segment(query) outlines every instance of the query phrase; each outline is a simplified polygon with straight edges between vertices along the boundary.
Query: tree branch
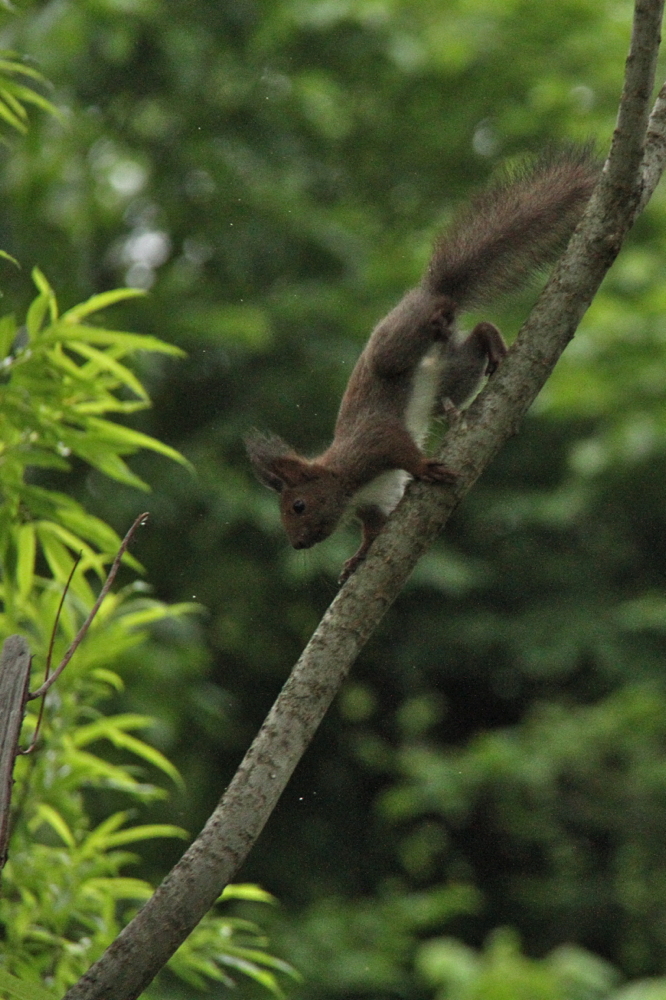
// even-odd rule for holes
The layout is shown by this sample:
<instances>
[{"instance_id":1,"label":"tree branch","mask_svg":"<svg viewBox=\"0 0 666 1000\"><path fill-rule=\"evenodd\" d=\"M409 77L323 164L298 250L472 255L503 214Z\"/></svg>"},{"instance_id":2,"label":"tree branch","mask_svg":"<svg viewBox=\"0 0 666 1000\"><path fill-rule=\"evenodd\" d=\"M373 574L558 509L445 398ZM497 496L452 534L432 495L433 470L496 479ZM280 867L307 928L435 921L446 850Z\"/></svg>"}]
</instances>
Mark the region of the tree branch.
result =
<instances>
[{"instance_id":1,"label":"tree branch","mask_svg":"<svg viewBox=\"0 0 666 1000\"><path fill-rule=\"evenodd\" d=\"M390 527L374 542L368 558L337 595L300 658L223 797L200 834L149 901L105 953L67 994L65 1000L132 1000L139 995L199 921L243 863L357 655L398 594L415 563L505 440L511 435L549 375L613 261L636 214L644 184L653 188L664 163L663 96L654 111L655 124L644 160L643 153L664 0L637 0L623 95L610 156L586 215L506 360L485 391L446 437L441 459L460 476L451 490L414 483L391 519Z\"/></svg>"}]
</instances>

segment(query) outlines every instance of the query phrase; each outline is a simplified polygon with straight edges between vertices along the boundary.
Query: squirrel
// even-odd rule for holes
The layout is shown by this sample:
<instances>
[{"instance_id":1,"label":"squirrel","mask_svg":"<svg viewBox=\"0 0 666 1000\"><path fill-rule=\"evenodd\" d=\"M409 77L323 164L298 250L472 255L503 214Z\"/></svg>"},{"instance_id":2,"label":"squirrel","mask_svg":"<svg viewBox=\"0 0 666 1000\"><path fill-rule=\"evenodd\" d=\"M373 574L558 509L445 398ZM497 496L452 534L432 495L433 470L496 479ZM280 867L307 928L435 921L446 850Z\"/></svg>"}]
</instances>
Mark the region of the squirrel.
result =
<instances>
[{"instance_id":1,"label":"squirrel","mask_svg":"<svg viewBox=\"0 0 666 1000\"><path fill-rule=\"evenodd\" d=\"M354 572L400 499L410 477L429 483L452 484L457 474L420 450L433 418L453 414L472 400L486 377L492 375L508 351L499 329L489 321L479 322L469 334L457 330L456 319L461 310L481 306L525 284L536 270L557 259L579 220L599 174L599 165L587 146L548 153L480 192L456 214L449 229L437 240L423 279L375 327L353 370L343 396L331 445L314 459L303 458L277 435L251 431L244 442L257 479L278 493L282 522L292 547L303 550L328 538L348 509L354 510L363 527L360 549L343 565L340 584Z\"/></svg>"}]
</instances>

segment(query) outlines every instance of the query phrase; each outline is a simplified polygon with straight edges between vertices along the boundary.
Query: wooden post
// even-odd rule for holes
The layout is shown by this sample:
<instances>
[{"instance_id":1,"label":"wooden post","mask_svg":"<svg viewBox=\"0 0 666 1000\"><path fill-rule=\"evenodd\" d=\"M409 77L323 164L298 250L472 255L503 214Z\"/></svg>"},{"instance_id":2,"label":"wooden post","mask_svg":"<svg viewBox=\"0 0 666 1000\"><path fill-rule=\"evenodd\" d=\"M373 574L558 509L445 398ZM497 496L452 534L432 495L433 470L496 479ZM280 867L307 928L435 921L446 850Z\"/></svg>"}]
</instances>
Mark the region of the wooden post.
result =
<instances>
[{"instance_id":1,"label":"wooden post","mask_svg":"<svg viewBox=\"0 0 666 1000\"><path fill-rule=\"evenodd\" d=\"M13 768L18 749L19 736L27 699L31 657L26 640L21 635L11 635L5 640L0 658L0 872L6 863L9 832L9 820L11 797L13 782Z\"/></svg>"}]
</instances>

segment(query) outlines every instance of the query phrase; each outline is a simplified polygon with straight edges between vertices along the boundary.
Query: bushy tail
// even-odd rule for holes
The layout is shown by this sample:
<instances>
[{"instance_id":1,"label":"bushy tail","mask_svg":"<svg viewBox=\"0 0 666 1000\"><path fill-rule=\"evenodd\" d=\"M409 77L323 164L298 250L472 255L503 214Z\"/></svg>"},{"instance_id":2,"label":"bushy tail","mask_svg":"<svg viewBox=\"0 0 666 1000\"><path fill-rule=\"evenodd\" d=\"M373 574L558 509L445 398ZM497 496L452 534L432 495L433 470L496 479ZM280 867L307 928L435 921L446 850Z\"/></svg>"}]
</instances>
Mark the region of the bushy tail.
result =
<instances>
[{"instance_id":1,"label":"bushy tail","mask_svg":"<svg viewBox=\"0 0 666 1000\"><path fill-rule=\"evenodd\" d=\"M550 152L479 193L455 216L451 226L438 240L422 283L430 293L450 296L461 309L484 305L503 294L526 284L535 271L556 259L563 249L580 218L598 177L600 166L589 147L574 147Z\"/></svg>"}]
</instances>

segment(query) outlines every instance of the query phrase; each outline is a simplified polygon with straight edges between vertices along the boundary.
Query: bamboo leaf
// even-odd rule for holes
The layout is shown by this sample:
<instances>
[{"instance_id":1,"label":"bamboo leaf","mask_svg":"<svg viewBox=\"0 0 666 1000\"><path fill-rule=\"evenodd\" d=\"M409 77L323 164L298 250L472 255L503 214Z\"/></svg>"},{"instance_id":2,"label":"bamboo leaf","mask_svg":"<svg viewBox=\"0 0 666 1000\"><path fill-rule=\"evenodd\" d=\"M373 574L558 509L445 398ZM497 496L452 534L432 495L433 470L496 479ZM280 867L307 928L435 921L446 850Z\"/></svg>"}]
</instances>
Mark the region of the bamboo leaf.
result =
<instances>
[{"instance_id":1,"label":"bamboo leaf","mask_svg":"<svg viewBox=\"0 0 666 1000\"><path fill-rule=\"evenodd\" d=\"M218 899L218 903L229 899L240 899L250 901L277 904L276 898L266 891L254 884L242 884L240 883L227 885Z\"/></svg>"},{"instance_id":2,"label":"bamboo leaf","mask_svg":"<svg viewBox=\"0 0 666 1000\"><path fill-rule=\"evenodd\" d=\"M30 340L35 338L42 326L48 307L48 296L44 294L40 294L32 302L28 310L26 318L26 326Z\"/></svg>"},{"instance_id":3,"label":"bamboo leaf","mask_svg":"<svg viewBox=\"0 0 666 1000\"><path fill-rule=\"evenodd\" d=\"M108 452L97 456L85 455L87 461L101 472L115 480L136 488L144 492L150 492L150 487L143 480L132 472L125 462L121 459L119 455Z\"/></svg>"},{"instance_id":4,"label":"bamboo leaf","mask_svg":"<svg viewBox=\"0 0 666 1000\"><path fill-rule=\"evenodd\" d=\"M106 895L116 900L132 899L145 900L152 896L153 890L149 883L135 878L114 876L110 878L101 877L91 878L82 886L82 893L102 891Z\"/></svg>"},{"instance_id":5,"label":"bamboo leaf","mask_svg":"<svg viewBox=\"0 0 666 1000\"><path fill-rule=\"evenodd\" d=\"M56 1000L57 994L49 990L40 983L31 981L28 983L17 978L0 967L0 989L19 1000Z\"/></svg>"},{"instance_id":6,"label":"bamboo leaf","mask_svg":"<svg viewBox=\"0 0 666 1000\"><path fill-rule=\"evenodd\" d=\"M5 251L0 249L0 258L8 260L12 263L19 269L21 268L19 261L11 255Z\"/></svg>"},{"instance_id":7,"label":"bamboo leaf","mask_svg":"<svg viewBox=\"0 0 666 1000\"><path fill-rule=\"evenodd\" d=\"M36 831L43 822L53 829L67 846L71 848L75 847L75 839L68 825L59 812L46 803L41 803L37 804L36 814L30 821L29 826L32 832Z\"/></svg>"},{"instance_id":8,"label":"bamboo leaf","mask_svg":"<svg viewBox=\"0 0 666 1000\"><path fill-rule=\"evenodd\" d=\"M20 526L17 531L17 568L16 572L19 596L25 600L33 587L36 549L36 542L35 527L33 523L27 523Z\"/></svg>"},{"instance_id":9,"label":"bamboo leaf","mask_svg":"<svg viewBox=\"0 0 666 1000\"><path fill-rule=\"evenodd\" d=\"M110 717L103 717L91 723L78 727L72 737L72 744L78 748L83 747L96 740L103 738L109 738L109 730L113 730L145 728L154 725L153 717L134 713L125 713Z\"/></svg>"},{"instance_id":10,"label":"bamboo leaf","mask_svg":"<svg viewBox=\"0 0 666 1000\"><path fill-rule=\"evenodd\" d=\"M63 323L76 324L83 318L119 302L139 297L145 297L147 293L143 289L129 288L122 288L96 294L84 302L66 311L61 318Z\"/></svg>"},{"instance_id":11,"label":"bamboo leaf","mask_svg":"<svg viewBox=\"0 0 666 1000\"><path fill-rule=\"evenodd\" d=\"M104 839L107 849L138 841L156 838L176 838L188 840L189 836L188 832L180 827L168 824L147 824L133 827L110 834Z\"/></svg>"},{"instance_id":12,"label":"bamboo leaf","mask_svg":"<svg viewBox=\"0 0 666 1000\"><path fill-rule=\"evenodd\" d=\"M17 328L15 316L10 313L0 318L0 359L6 357L10 352L17 334Z\"/></svg>"},{"instance_id":13,"label":"bamboo leaf","mask_svg":"<svg viewBox=\"0 0 666 1000\"><path fill-rule=\"evenodd\" d=\"M141 350L171 354L180 357L184 357L186 353L175 345L167 343L150 335L134 334L121 331L110 330L100 327L63 323L64 317L47 330L41 340L45 342L67 341L69 343L76 341L84 341L118 347L125 352L131 352Z\"/></svg>"},{"instance_id":14,"label":"bamboo leaf","mask_svg":"<svg viewBox=\"0 0 666 1000\"><path fill-rule=\"evenodd\" d=\"M58 317L57 304L55 294L52 288L44 275L39 268L35 267L31 273L32 278L35 285L42 294L46 295L49 301L50 315L51 323L55 323Z\"/></svg>"},{"instance_id":15,"label":"bamboo leaf","mask_svg":"<svg viewBox=\"0 0 666 1000\"><path fill-rule=\"evenodd\" d=\"M100 438L111 444L123 447L129 446L133 450L145 448L158 452L191 469L192 467L188 460L176 450L156 439L133 429L94 417L90 417L90 426L98 430Z\"/></svg>"},{"instance_id":16,"label":"bamboo leaf","mask_svg":"<svg viewBox=\"0 0 666 1000\"><path fill-rule=\"evenodd\" d=\"M23 121L12 112L5 102L0 99L0 116L12 127L22 134L26 134L27 128Z\"/></svg>"},{"instance_id":17,"label":"bamboo leaf","mask_svg":"<svg viewBox=\"0 0 666 1000\"><path fill-rule=\"evenodd\" d=\"M105 370L115 375L118 380L132 390L137 396L146 401L148 400L147 393L137 378L132 372L112 357L110 353L97 350L84 342L68 341L67 346L72 350L92 361L94 361L98 369ZM97 377L94 371L92 378Z\"/></svg>"},{"instance_id":18,"label":"bamboo leaf","mask_svg":"<svg viewBox=\"0 0 666 1000\"><path fill-rule=\"evenodd\" d=\"M150 763L168 775L177 785L182 786L182 778L177 770L166 757L153 747L128 734L125 730L152 726L154 721L151 717L129 713L103 718L78 729L71 740L76 747L82 747L98 739L107 739L118 747L126 749Z\"/></svg>"}]
</instances>

